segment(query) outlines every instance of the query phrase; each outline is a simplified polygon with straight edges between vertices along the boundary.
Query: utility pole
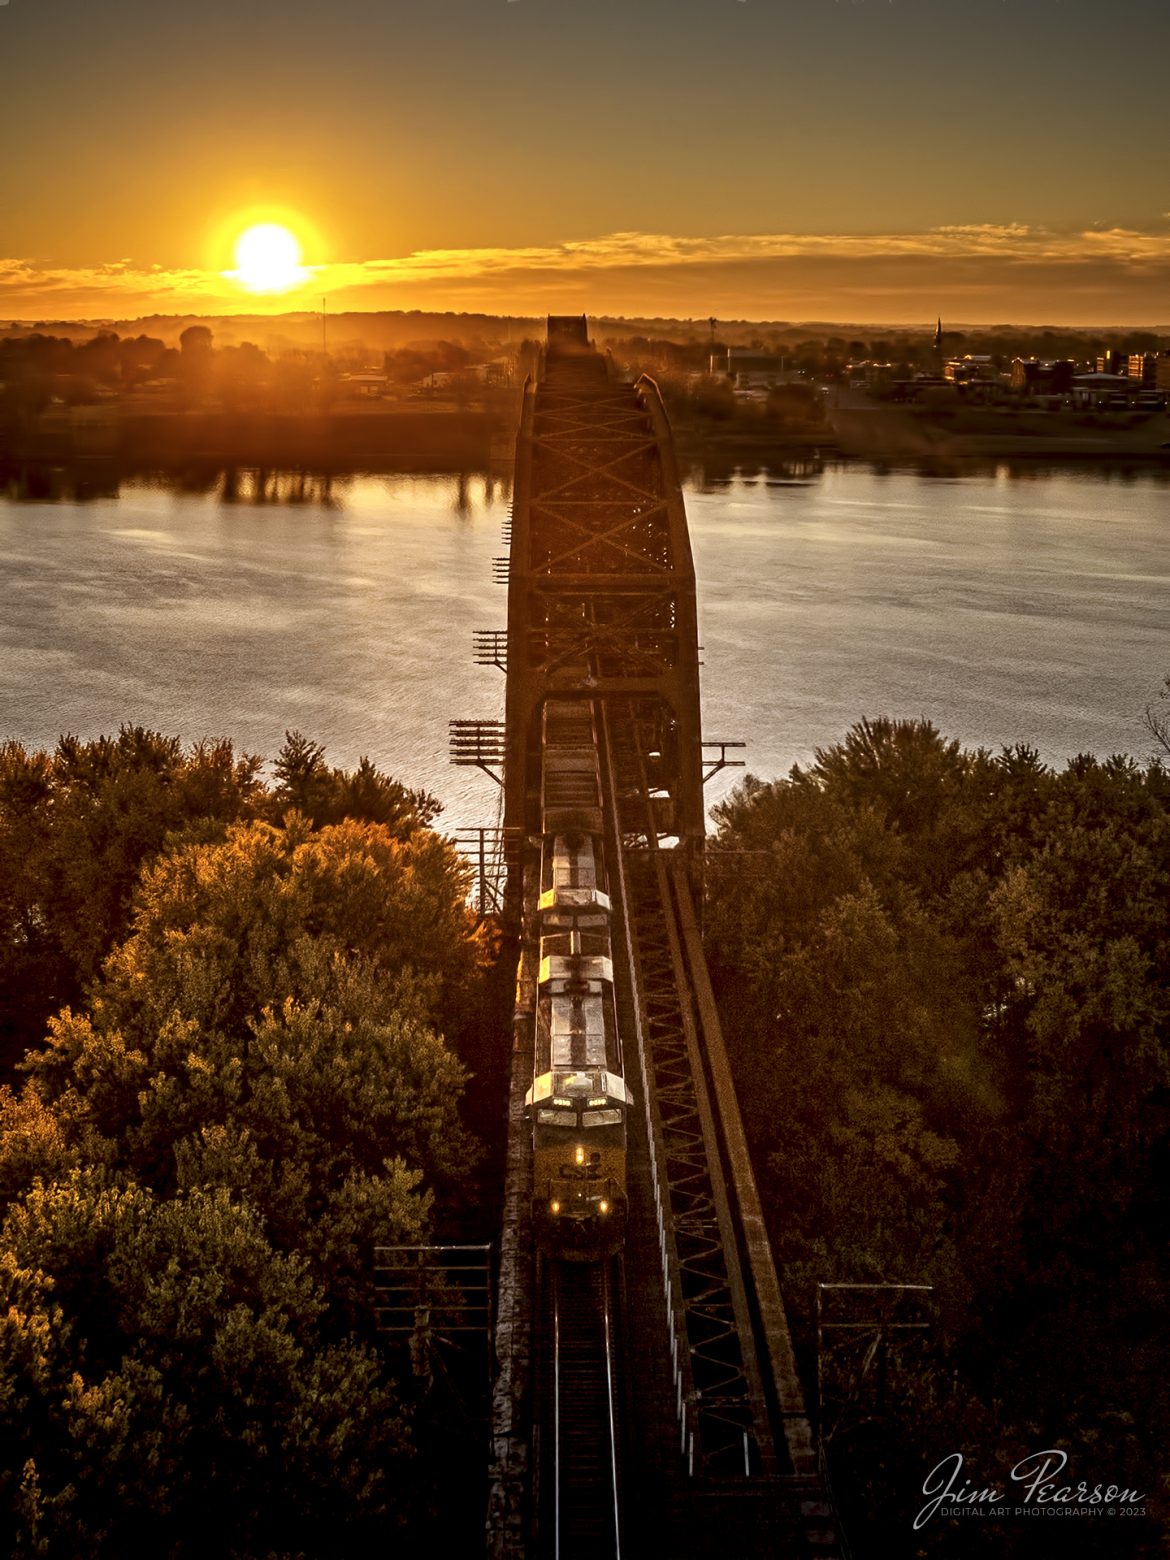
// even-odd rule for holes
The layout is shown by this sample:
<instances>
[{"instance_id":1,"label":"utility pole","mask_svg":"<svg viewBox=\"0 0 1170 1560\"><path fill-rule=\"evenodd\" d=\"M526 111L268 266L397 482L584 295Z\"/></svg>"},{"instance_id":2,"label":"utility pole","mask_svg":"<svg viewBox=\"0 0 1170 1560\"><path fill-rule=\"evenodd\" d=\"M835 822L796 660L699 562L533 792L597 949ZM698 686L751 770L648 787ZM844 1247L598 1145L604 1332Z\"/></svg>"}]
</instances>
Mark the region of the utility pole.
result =
<instances>
[{"instance_id":1,"label":"utility pole","mask_svg":"<svg viewBox=\"0 0 1170 1560\"><path fill-rule=\"evenodd\" d=\"M322 350L323 357L327 357L326 316L326 298L322 296L321 305L321 328Z\"/></svg>"}]
</instances>

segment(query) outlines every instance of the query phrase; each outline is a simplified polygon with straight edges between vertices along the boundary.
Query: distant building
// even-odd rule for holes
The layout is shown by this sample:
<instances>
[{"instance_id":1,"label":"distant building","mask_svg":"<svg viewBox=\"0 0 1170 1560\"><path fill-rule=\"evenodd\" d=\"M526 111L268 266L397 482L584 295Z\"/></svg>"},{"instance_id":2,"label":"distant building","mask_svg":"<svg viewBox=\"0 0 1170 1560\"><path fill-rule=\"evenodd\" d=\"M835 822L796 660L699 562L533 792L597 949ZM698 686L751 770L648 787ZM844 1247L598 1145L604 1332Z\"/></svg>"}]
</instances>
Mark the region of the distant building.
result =
<instances>
[{"instance_id":1,"label":"distant building","mask_svg":"<svg viewBox=\"0 0 1170 1560\"><path fill-rule=\"evenodd\" d=\"M1075 365L1072 360L1045 360L1016 358L1011 365L1011 390L1024 395L1059 395L1071 391L1075 372Z\"/></svg>"},{"instance_id":2,"label":"distant building","mask_svg":"<svg viewBox=\"0 0 1170 1560\"><path fill-rule=\"evenodd\" d=\"M786 381L785 360L782 356L762 353L751 349L728 348L710 354L709 363L710 373L718 375L726 375L737 389L750 389L767 388Z\"/></svg>"},{"instance_id":3,"label":"distant building","mask_svg":"<svg viewBox=\"0 0 1170 1560\"><path fill-rule=\"evenodd\" d=\"M1159 351L1156 358L1155 375L1155 388L1159 391L1170 392L1170 350L1164 349Z\"/></svg>"},{"instance_id":4,"label":"distant building","mask_svg":"<svg viewBox=\"0 0 1170 1560\"><path fill-rule=\"evenodd\" d=\"M958 393L959 386L940 375L915 374L912 378L892 380L889 387L891 400L916 403L953 404Z\"/></svg>"},{"instance_id":5,"label":"distant building","mask_svg":"<svg viewBox=\"0 0 1170 1560\"><path fill-rule=\"evenodd\" d=\"M1128 355L1120 349L1108 349L1104 354L1097 357L1096 362L1096 372L1114 375L1128 375Z\"/></svg>"},{"instance_id":6,"label":"distant building","mask_svg":"<svg viewBox=\"0 0 1170 1560\"><path fill-rule=\"evenodd\" d=\"M1120 398L1124 400L1131 383L1126 374L1101 371L1075 375L1072 382L1074 400L1078 405L1096 407L1110 405Z\"/></svg>"},{"instance_id":7,"label":"distant building","mask_svg":"<svg viewBox=\"0 0 1170 1560\"><path fill-rule=\"evenodd\" d=\"M943 369L944 378L958 384L966 384L978 382L989 383L998 381L999 376L995 370L991 355L975 354L967 354L960 358L952 359L946 362Z\"/></svg>"},{"instance_id":8,"label":"distant building","mask_svg":"<svg viewBox=\"0 0 1170 1560\"><path fill-rule=\"evenodd\" d=\"M489 362L471 365L455 370L436 370L427 374L419 383L427 390L443 390L455 385L468 386L471 382L491 386L505 386L513 382L513 366L510 359L500 358Z\"/></svg>"},{"instance_id":9,"label":"distant building","mask_svg":"<svg viewBox=\"0 0 1170 1560\"><path fill-rule=\"evenodd\" d=\"M386 397L389 383L388 376L384 373L373 370L343 374L338 382L342 393L356 399L376 399Z\"/></svg>"},{"instance_id":10,"label":"distant building","mask_svg":"<svg viewBox=\"0 0 1170 1560\"><path fill-rule=\"evenodd\" d=\"M1144 388L1154 389L1157 381L1157 362L1159 354L1148 352L1131 354L1128 359L1128 376L1130 381Z\"/></svg>"},{"instance_id":11,"label":"distant building","mask_svg":"<svg viewBox=\"0 0 1170 1560\"><path fill-rule=\"evenodd\" d=\"M879 389L884 390L890 386L893 376L893 365L888 362L879 362L872 360L864 360L849 363L845 365L846 380L850 387L870 390Z\"/></svg>"}]
</instances>

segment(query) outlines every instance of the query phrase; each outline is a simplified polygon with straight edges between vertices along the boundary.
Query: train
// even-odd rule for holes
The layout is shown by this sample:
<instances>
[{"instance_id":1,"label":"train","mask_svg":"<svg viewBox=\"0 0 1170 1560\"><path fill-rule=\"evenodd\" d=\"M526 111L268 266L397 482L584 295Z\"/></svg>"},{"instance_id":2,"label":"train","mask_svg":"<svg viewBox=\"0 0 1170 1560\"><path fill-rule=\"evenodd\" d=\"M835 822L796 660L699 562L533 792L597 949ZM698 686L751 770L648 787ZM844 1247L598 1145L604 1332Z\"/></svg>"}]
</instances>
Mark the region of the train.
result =
<instances>
[{"instance_id":1,"label":"train","mask_svg":"<svg viewBox=\"0 0 1170 1560\"><path fill-rule=\"evenodd\" d=\"M540 885L536 909L539 950L533 1083L525 1098L533 1135L533 1217L538 1250L555 1259L583 1262L601 1260L616 1253L624 1242L627 1217L626 1126L632 1098L625 1081L614 991L610 892L607 874L598 739L601 709L589 700L550 697L543 706Z\"/></svg>"}]
</instances>

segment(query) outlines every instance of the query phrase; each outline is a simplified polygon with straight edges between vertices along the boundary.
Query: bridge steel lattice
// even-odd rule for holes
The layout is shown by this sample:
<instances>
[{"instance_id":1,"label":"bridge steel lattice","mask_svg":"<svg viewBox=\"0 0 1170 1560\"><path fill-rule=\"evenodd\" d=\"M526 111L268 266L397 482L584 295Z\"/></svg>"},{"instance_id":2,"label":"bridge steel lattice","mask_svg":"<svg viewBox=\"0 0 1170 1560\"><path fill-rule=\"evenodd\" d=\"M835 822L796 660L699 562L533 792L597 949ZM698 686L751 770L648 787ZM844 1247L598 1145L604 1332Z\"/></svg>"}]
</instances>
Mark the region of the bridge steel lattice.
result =
<instances>
[{"instance_id":1,"label":"bridge steel lattice","mask_svg":"<svg viewBox=\"0 0 1170 1560\"><path fill-rule=\"evenodd\" d=\"M695 577L678 473L666 414L654 382L621 383L588 343L586 320L552 320L540 375L525 387L518 440L510 539L507 649L491 644L508 673L504 738L504 827L513 843L507 905L520 936L496 1346L488 1552L499 1560L554 1552L541 1528L541 1447L554 1434L541 1395L542 1289L531 1229L531 1139L523 1099L531 1080L536 986L542 706L549 696L590 701L602 712L602 770L611 870L615 991L628 1077L638 1108L629 1117L630 1224L614 1304L615 1349L621 1363L620 1522L627 1553L672 1557L838 1555L841 1544L820 1474L699 935L694 901L701 882L704 817Z\"/></svg>"}]
</instances>

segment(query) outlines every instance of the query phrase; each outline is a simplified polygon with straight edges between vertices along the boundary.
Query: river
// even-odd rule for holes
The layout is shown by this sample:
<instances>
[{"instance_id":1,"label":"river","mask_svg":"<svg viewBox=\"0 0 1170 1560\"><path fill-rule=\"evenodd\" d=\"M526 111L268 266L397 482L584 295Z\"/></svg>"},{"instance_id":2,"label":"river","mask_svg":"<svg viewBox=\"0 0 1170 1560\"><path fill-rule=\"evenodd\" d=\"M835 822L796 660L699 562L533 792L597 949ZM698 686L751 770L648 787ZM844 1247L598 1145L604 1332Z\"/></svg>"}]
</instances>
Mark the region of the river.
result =
<instances>
[{"instance_id":1,"label":"river","mask_svg":"<svg viewBox=\"0 0 1170 1560\"><path fill-rule=\"evenodd\" d=\"M490 581L510 498L506 484L483 476L364 476L314 483L192 491L140 480L86 501L0 498L0 553L6 578L0 636L0 737L50 747L62 731L89 737L130 722L193 738L227 735L241 748L272 757L290 727L324 743L331 761L349 766L362 755L443 799L448 828L495 821L497 788L480 773L447 764L448 718L503 716L503 676L472 661L472 629L504 627L506 590ZM841 465L798 482L758 476L689 480L686 493L698 579L705 734L746 741L749 770L771 778L868 715L923 716L968 745L1032 744L1054 765L1079 752L1148 754L1141 714L1170 668L1170 488L1158 474L1000 470L949 478ZM713 799L734 783L734 771L712 783Z\"/></svg>"}]
</instances>

